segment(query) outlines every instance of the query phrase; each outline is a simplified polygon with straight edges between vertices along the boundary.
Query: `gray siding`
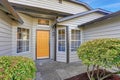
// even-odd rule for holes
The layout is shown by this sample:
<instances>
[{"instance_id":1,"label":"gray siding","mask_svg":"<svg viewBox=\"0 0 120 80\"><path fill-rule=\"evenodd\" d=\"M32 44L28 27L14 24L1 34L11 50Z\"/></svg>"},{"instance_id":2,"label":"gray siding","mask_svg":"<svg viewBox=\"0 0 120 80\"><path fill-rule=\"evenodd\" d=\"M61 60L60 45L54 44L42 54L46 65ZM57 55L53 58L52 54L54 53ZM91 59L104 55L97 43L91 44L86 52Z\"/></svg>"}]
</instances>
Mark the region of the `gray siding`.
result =
<instances>
[{"instance_id":1,"label":"gray siding","mask_svg":"<svg viewBox=\"0 0 120 80\"><path fill-rule=\"evenodd\" d=\"M58 25L64 25L71 26L75 26L88 22L93 20L104 16L104 15L97 12L95 12L82 16L76 18L70 19L72 20L67 20L63 22L58 23Z\"/></svg>"},{"instance_id":2,"label":"gray siding","mask_svg":"<svg viewBox=\"0 0 120 80\"><path fill-rule=\"evenodd\" d=\"M83 38L82 38L84 42L87 41L100 38L116 38L120 39L120 16L118 16L116 17L107 19L107 20L97 22L97 23L92 24L88 25L83 28ZM114 71L113 72L118 70L119 69L115 67L111 69L107 69L110 71Z\"/></svg>"},{"instance_id":3,"label":"gray siding","mask_svg":"<svg viewBox=\"0 0 120 80\"><path fill-rule=\"evenodd\" d=\"M77 26L79 25L90 21L101 17L105 15L95 12L94 12L92 13L91 13L87 15L86 15L76 18L62 22L58 23L58 25L65 25L69 26L69 33L70 37L69 41L71 41L71 29L78 29L79 31L79 28ZM74 52L68 51L70 52L69 57L70 62L74 62L79 61L81 60L79 59L76 51ZM56 56L61 58L59 59L58 57L59 61L64 60L65 61L64 59L66 58L66 54L62 54L64 53L60 54L56 53L59 54ZM81 31L81 36L83 36L82 31L82 29L80 29ZM71 42L69 42L70 44L70 51L71 49ZM82 43L82 38L81 41ZM60 60L60 59L61 59L62 60Z\"/></svg>"},{"instance_id":4,"label":"gray siding","mask_svg":"<svg viewBox=\"0 0 120 80\"><path fill-rule=\"evenodd\" d=\"M31 36L32 32L31 34L33 23L33 18L27 15L20 13L19 14L19 15L22 19L24 21L24 25L23 23L22 25L15 22L13 22L12 27L12 55L17 56L23 56L28 57L34 59L35 57L34 58L34 53L32 51L33 46L32 45L32 36L31 38L32 34ZM20 53L17 53L17 29L18 27L23 28L29 29L30 32L29 36L30 34L29 38L30 36L29 41L29 51Z\"/></svg>"},{"instance_id":5,"label":"gray siding","mask_svg":"<svg viewBox=\"0 0 120 80\"><path fill-rule=\"evenodd\" d=\"M11 25L12 21L5 13L0 10L0 56L9 55L13 54L12 53L12 29Z\"/></svg>"},{"instance_id":6,"label":"gray siding","mask_svg":"<svg viewBox=\"0 0 120 80\"><path fill-rule=\"evenodd\" d=\"M102 21L89 25L87 25L87 26L83 28L83 41L86 41L95 39L100 38L120 38L120 16L118 16L116 17Z\"/></svg>"}]
</instances>

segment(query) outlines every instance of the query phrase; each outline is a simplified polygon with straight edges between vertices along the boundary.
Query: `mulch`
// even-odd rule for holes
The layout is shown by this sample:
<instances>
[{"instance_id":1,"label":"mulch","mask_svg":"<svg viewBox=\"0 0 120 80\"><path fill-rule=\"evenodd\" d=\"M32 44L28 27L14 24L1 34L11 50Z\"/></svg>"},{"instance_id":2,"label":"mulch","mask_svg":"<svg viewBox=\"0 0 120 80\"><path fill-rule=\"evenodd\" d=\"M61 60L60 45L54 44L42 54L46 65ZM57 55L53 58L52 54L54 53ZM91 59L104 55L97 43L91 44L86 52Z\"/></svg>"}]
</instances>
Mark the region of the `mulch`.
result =
<instances>
[{"instance_id":1,"label":"mulch","mask_svg":"<svg viewBox=\"0 0 120 80\"><path fill-rule=\"evenodd\" d=\"M87 77L87 73L83 73L78 75L77 75L70 78L64 80L89 80L88 75ZM113 75L109 77L103 80L120 80L120 76L116 75ZM106 70L106 74L112 73L107 71ZM102 71L104 70L100 70L100 73L104 72ZM96 73L97 73L97 71L93 71ZM96 77L96 74L93 76ZM97 80L97 79L96 78L96 80Z\"/></svg>"}]
</instances>

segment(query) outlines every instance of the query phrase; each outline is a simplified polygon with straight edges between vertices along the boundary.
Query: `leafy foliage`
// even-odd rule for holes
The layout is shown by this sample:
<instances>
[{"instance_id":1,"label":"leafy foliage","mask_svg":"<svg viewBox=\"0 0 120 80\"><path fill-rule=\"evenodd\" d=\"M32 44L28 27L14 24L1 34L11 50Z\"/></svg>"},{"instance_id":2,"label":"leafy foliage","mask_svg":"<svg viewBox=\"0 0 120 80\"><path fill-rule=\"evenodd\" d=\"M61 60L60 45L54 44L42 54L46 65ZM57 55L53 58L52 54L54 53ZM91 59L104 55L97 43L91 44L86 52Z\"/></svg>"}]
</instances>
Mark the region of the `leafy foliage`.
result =
<instances>
[{"instance_id":1,"label":"leafy foliage","mask_svg":"<svg viewBox=\"0 0 120 80\"><path fill-rule=\"evenodd\" d=\"M120 40L118 39L110 38L106 38L104 39L98 39L86 42L82 44L79 48L77 52L78 52L78 54L79 58L83 61L82 62L88 66L92 66L97 67L98 70L100 68L98 67L110 68L115 67L120 65Z\"/></svg>"},{"instance_id":2,"label":"leafy foliage","mask_svg":"<svg viewBox=\"0 0 120 80\"><path fill-rule=\"evenodd\" d=\"M35 76L36 69L35 64L33 60L25 57L10 56L3 56L1 57L0 58L0 79L3 80L32 80Z\"/></svg>"}]
</instances>

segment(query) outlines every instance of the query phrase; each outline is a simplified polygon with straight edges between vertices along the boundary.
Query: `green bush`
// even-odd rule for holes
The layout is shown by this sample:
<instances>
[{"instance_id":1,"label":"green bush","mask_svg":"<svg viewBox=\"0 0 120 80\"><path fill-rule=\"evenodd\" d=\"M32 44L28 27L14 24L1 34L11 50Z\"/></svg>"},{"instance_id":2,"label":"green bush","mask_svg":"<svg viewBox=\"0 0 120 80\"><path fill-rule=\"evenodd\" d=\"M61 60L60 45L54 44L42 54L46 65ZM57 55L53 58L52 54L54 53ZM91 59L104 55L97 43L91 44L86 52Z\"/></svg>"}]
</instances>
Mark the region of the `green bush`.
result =
<instances>
[{"instance_id":1,"label":"green bush","mask_svg":"<svg viewBox=\"0 0 120 80\"><path fill-rule=\"evenodd\" d=\"M4 56L0 57L0 80L32 80L35 76L36 69L35 64L33 60L25 57L10 56Z\"/></svg>"},{"instance_id":2,"label":"green bush","mask_svg":"<svg viewBox=\"0 0 120 80\"><path fill-rule=\"evenodd\" d=\"M88 72L89 73L89 66L93 66L93 70L97 69L98 71L100 67L109 68L115 67L120 65L120 40L118 39L108 38L104 38L106 39L98 39L90 41L84 43L79 47L77 52L79 57L82 61L84 64L88 66L87 70ZM91 76L94 77L91 75L89 74L88 77L90 78ZM103 78L99 79L97 80L103 80ZM120 71L116 72L119 73L119 72ZM100 77L101 76L97 77L100 78Z\"/></svg>"}]
</instances>

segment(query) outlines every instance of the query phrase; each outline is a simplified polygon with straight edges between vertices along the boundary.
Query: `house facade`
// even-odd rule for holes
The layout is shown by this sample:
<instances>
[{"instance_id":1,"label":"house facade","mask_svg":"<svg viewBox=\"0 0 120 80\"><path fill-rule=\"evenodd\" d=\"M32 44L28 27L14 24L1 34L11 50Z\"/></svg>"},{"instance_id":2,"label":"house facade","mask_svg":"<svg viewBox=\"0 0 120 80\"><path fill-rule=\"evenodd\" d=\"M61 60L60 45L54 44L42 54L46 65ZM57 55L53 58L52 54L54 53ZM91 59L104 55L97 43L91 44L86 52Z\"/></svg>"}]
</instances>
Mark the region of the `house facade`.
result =
<instances>
[{"instance_id":1,"label":"house facade","mask_svg":"<svg viewBox=\"0 0 120 80\"><path fill-rule=\"evenodd\" d=\"M84 42L88 40L90 40L103 37L113 37L113 38L117 36L119 39L119 24L120 20L117 12L117 17L112 15L116 14L116 13L112 13L108 11L101 9L92 9L88 4L75 0L63 0L62 2L59 0L7 0L1 0L0 3L0 52L0 56L6 55L13 56L22 56L29 57L35 60L38 59L44 59L48 58L57 61L69 63L70 62L80 61L78 58L76 51L79 46Z\"/></svg>"}]
</instances>

